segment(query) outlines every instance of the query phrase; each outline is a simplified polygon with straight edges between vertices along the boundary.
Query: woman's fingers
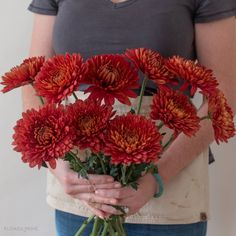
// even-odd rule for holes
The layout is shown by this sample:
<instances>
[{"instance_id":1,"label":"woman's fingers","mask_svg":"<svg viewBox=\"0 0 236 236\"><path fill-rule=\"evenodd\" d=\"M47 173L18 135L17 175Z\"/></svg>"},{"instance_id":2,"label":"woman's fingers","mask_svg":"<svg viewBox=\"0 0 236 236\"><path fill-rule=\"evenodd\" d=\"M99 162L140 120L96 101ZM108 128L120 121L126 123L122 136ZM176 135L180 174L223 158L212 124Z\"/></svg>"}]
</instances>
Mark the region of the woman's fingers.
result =
<instances>
[{"instance_id":1,"label":"woman's fingers","mask_svg":"<svg viewBox=\"0 0 236 236\"><path fill-rule=\"evenodd\" d=\"M76 185L68 185L64 186L64 190L67 194L72 195L74 195L82 193L93 193L98 189L111 189L120 188L121 186L118 182L114 182L112 183L96 185L91 184L83 185L78 184Z\"/></svg>"},{"instance_id":2,"label":"woman's fingers","mask_svg":"<svg viewBox=\"0 0 236 236\"><path fill-rule=\"evenodd\" d=\"M118 189L122 187L122 185L118 182L111 182L113 183L101 184L97 184L93 185L95 188L95 190L100 189Z\"/></svg>"},{"instance_id":3,"label":"woman's fingers","mask_svg":"<svg viewBox=\"0 0 236 236\"><path fill-rule=\"evenodd\" d=\"M100 196L108 198L112 198L121 199L128 198L133 196L136 190L132 189L134 188L128 187L122 187L124 188L112 189L108 189L104 190L102 189L98 189L94 192L99 196Z\"/></svg>"},{"instance_id":4,"label":"woman's fingers","mask_svg":"<svg viewBox=\"0 0 236 236\"><path fill-rule=\"evenodd\" d=\"M136 204L139 200L134 197L136 196L131 196L133 197L125 198L118 200L116 205L119 206L129 206L130 208L132 207L136 207Z\"/></svg>"},{"instance_id":5,"label":"woman's fingers","mask_svg":"<svg viewBox=\"0 0 236 236\"><path fill-rule=\"evenodd\" d=\"M96 209L102 212L104 217L108 217L112 215L121 215L125 214L121 211L117 209L113 206L99 203L91 203L85 202L94 209ZM135 213L140 209L135 206L130 206L129 208L128 206L128 211L126 215L127 216L131 215ZM121 204L120 204L123 208L125 206ZM132 203L128 202L126 203L130 204ZM133 202L133 199L132 200Z\"/></svg>"},{"instance_id":6,"label":"woman's fingers","mask_svg":"<svg viewBox=\"0 0 236 236\"><path fill-rule=\"evenodd\" d=\"M121 211L116 209L115 207L108 205L102 204L100 209L105 212L108 213L116 215L121 215L124 213L122 212Z\"/></svg>"},{"instance_id":7,"label":"woman's fingers","mask_svg":"<svg viewBox=\"0 0 236 236\"><path fill-rule=\"evenodd\" d=\"M82 201L90 210L90 211L94 212L92 213L98 216L103 219L105 218L107 214L104 212L94 207L87 202L86 201Z\"/></svg>"},{"instance_id":8,"label":"woman's fingers","mask_svg":"<svg viewBox=\"0 0 236 236\"><path fill-rule=\"evenodd\" d=\"M88 180L87 180L88 182L86 183L97 185L110 183L114 182L114 178L112 176L106 175L88 175ZM81 179L82 178L78 179L81 180Z\"/></svg>"},{"instance_id":9,"label":"woman's fingers","mask_svg":"<svg viewBox=\"0 0 236 236\"><path fill-rule=\"evenodd\" d=\"M66 193L73 196L74 195L80 194L83 193L94 193L95 189L93 185L65 185L64 188L65 193Z\"/></svg>"},{"instance_id":10,"label":"woman's fingers","mask_svg":"<svg viewBox=\"0 0 236 236\"><path fill-rule=\"evenodd\" d=\"M94 175L90 174L88 175L88 179L81 177L79 177L78 173L77 173L73 171L69 171L64 177L64 183L69 184L77 184L84 185L89 184L97 185L110 183L114 182L114 178L108 175Z\"/></svg>"},{"instance_id":11,"label":"woman's fingers","mask_svg":"<svg viewBox=\"0 0 236 236\"><path fill-rule=\"evenodd\" d=\"M103 204L97 203L88 203L90 206L100 210L101 211L105 212L107 217L107 215L120 215L124 214L122 212L118 210L114 207L110 205Z\"/></svg>"},{"instance_id":12,"label":"woman's fingers","mask_svg":"<svg viewBox=\"0 0 236 236\"><path fill-rule=\"evenodd\" d=\"M118 201L117 199L113 198L107 198L99 196L93 193L81 193L76 195L73 197L79 198L77 199L83 200L89 203L98 203L112 205L116 205Z\"/></svg>"}]
</instances>

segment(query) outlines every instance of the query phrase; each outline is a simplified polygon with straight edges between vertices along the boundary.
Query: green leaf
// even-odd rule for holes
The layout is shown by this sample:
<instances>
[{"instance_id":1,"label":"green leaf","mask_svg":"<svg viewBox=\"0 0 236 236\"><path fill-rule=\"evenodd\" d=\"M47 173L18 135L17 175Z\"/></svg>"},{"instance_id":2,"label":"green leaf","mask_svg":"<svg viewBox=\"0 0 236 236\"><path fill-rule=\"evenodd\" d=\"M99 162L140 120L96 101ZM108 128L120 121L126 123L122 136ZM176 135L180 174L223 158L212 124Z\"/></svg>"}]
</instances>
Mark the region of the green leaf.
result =
<instances>
[{"instance_id":1,"label":"green leaf","mask_svg":"<svg viewBox=\"0 0 236 236\"><path fill-rule=\"evenodd\" d=\"M65 156L65 160L71 162L69 161L73 160L73 157L68 153L66 153Z\"/></svg>"},{"instance_id":2,"label":"green leaf","mask_svg":"<svg viewBox=\"0 0 236 236\"><path fill-rule=\"evenodd\" d=\"M131 108L130 112L131 114L135 114L135 109L133 108Z\"/></svg>"},{"instance_id":3,"label":"green leaf","mask_svg":"<svg viewBox=\"0 0 236 236\"><path fill-rule=\"evenodd\" d=\"M118 175L118 168L116 166L112 166L110 169L110 170L109 174L113 177L117 177Z\"/></svg>"},{"instance_id":4,"label":"green leaf","mask_svg":"<svg viewBox=\"0 0 236 236\"><path fill-rule=\"evenodd\" d=\"M138 185L140 185L136 182L133 182L129 183L130 186L137 191L138 189Z\"/></svg>"},{"instance_id":5,"label":"green leaf","mask_svg":"<svg viewBox=\"0 0 236 236\"><path fill-rule=\"evenodd\" d=\"M80 176L83 178L88 179L88 174L86 170L85 169L81 169L79 172Z\"/></svg>"}]
</instances>

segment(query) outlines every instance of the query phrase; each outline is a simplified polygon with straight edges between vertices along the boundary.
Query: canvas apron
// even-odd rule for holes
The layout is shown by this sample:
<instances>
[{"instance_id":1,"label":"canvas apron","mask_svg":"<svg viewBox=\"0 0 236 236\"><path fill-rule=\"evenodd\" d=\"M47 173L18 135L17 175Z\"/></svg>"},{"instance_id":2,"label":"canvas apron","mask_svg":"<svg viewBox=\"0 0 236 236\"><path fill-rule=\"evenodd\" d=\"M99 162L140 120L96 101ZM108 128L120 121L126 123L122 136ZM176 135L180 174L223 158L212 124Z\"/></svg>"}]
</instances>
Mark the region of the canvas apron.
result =
<instances>
[{"instance_id":1,"label":"canvas apron","mask_svg":"<svg viewBox=\"0 0 236 236\"><path fill-rule=\"evenodd\" d=\"M127 223L158 224L182 224L199 222L208 220L209 216L208 169L208 149L203 152L187 167L176 176L165 186L163 195L159 198L153 198L137 213L126 218ZM82 216L90 216L92 213L77 199L71 197L65 193L62 186L48 169L47 178L47 202L52 208ZM150 105L152 99L151 95L143 98L142 114L146 115L150 110L149 104ZM125 113L129 111L129 107L116 103L114 107L117 110L117 114ZM87 97L81 92L76 93L80 99L84 99ZM80 150L79 154L81 157L85 157L85 152ZM134 107L137 102L137 99L132 99Z\"/></svg>"}]
</instances>

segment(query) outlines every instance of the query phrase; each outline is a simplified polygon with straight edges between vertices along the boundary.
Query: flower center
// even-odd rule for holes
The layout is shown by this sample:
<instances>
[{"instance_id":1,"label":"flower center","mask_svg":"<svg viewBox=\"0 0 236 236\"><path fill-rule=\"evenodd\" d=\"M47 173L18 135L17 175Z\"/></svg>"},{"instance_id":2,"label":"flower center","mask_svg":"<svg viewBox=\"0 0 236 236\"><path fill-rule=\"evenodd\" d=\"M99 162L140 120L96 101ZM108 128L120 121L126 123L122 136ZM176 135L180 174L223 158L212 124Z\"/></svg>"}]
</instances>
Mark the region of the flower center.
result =
<instances>
[{"instance_id":1,"label":"flower center","mask_svg":"<svg viewBox=\"0 0 236 236\"><path fill-rule=\"evenodd\" d=\"M111 64L109 63L105 65L104 65L99 69L98 74L101 80L101 85L104 87L112 86L116 85L117 81L117 78L119 78L119 74L118 70Z\"/></svg>"},{"instance_id":2,"label":"flower center","mask_svg":"<svg viewBox=\"0 0 236 236\"><path fill-rule=\"evenodd\" d=\"M80 118L78 122L79 129L82 133L83 134L87 135L88 136L89 136L97 132L97 128L98 126L96 125L98 121L97 118L98 117L90 116L84 116Z\"/></svg>"},{"instance_id":3,"label":"flower center","mask_svg":"<svg viewBox=\"0 0 236 236\"><path fill-rule=\"evenodd\" d=\"M51 143L51 142L53 138L54 137L52 128L51 127L43 126L44 127L39 127L35 129L34 133L34 137L38 142L40 145L44 145L44 146Z\"/></svg>"},{"instance_id":4,"label":"flower center","mask_svg":"<svg viewBox=\"0 0 236 236\"><path fill-rule=\"evenodd\" d=\"M61 71L56 71L53 76L52 79L53 83L57 85L58 86L63 86L65 82L65 78L64 80L65 76L65 73L59 72Z\"/></svg>"},{"instance_id":5,"label":"flower center","mask_svg":"<svg viewBox=\"0 0 236 236\"><path fill-rule=\"evenodd\" d=\"M176 104L172 99L168 101L168 106L167 110L171 111L172 114L176 114L174 115L178 117L178 118L182 118L184 117L186 113L182 106L180 105L182 104Z\"/></svg>"},{"instance_id":6,"label":"flower center","mask_svg":"<svg viewBox=\"0 0 236 236\"><path fill-rule=\"evenodd\" d=\"M140 143L139 140L139 135L135 132L130 130L126 130L126 131L119 133L120 132L113 133L112 137L117 146L119 146L129 154L130 153L131 153L138 148Z\"/></svg>"}]
</instances>

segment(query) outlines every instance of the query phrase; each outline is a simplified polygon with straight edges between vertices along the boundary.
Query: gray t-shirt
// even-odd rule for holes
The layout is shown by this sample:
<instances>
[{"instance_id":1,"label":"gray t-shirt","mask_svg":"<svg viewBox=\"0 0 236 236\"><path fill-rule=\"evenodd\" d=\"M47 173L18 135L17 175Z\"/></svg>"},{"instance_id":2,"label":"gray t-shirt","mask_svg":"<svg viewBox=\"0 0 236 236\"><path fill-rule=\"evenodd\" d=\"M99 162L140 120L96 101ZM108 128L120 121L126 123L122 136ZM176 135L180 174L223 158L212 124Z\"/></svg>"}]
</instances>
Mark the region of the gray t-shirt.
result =
<instances>
[{"instance_id":1,"label":"gray t-shirt","mask_svg":"<svg viewBox=\"0 0 236 236\"><path fill-rule=\"evenodd\" d=\"M159 51L163 56L171 56L176 54L189 59L196 59L196 53L194 33L194 24L209 22L236 15L236 0L129 0L119 3L112 3L111 0L33 0L28 9L35 13L49 15L57 15L54 28L53 37L53 47L56 54L79 52L85 59L95 54L114 53L121 53L128 48L133 48L144 47ZM155 86L149 82L147 91L152 91Z\"/></svg>"},{"instance_id":2,"label":"gray t-shirt","mask_svg":"<svg viewBox=\"0 0 236 236\"><path fill-rule=\"evenodd\" d=\"M123 52L126 48L147 47L158 51L165 56L169 56L176 54L191 59L196 59L194 36L194 24L208 22L236 15L236 0L127 0L123 2L115 4L108 0L33 0L28 9L33 12L41 14L52 15L57 15L53 36L53 45L55 53L60 54L76 52L80 52L85 58L95 54L112 53L118 53Z\"/></svg>"},{"instance_id":3,"label":"gray t-shirt","mask_svg":"<svg viewBox=\"0 0 236 236\"><path fill-rule=\"evenodd\" d=\"M79 52L85 59L95 54L114 53L120 53L129 48L145 47L158 51L165 56L171 56L176 54L189 59L196 59L195 43L194 36L194 24L212 21L231 16L236 15L236 0L129 0L119 3L112 3L111 0L33 0L28 9L33 12L41 14L53 15L57 15L53 35L53 47L56 54ZM150 81L147 85L147 91L153 91L149 88L155 88L155 84Z\"/></svg>"}]
</instances>

